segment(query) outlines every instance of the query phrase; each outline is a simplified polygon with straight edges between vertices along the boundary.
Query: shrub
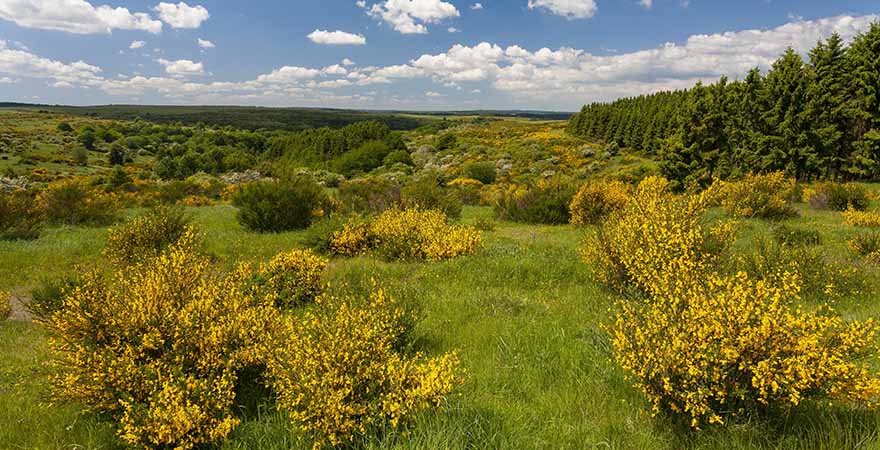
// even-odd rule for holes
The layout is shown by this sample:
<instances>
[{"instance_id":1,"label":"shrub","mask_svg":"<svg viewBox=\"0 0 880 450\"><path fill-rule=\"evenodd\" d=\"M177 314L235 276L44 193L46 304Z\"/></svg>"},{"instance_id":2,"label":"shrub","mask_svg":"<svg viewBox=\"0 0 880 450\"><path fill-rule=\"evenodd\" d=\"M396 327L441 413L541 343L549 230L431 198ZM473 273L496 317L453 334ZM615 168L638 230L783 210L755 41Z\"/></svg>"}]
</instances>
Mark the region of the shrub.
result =
<instances>
[{"instance_id":1,"label":"shrub","mask_svg":"<svg viewBox=\"0 0 880 450\"><path fill-rule=\"evenodd\" d=\"M681 295L660 294L645 302L621 302L612 330L615 359L636 382L656 411L669 411L687 420L695 427L750 415L767 409L797 405L805 399L828 399L857 402L875 401L880 393L880 379L867 362L875 353L876 325L872 322L847 322L827 309L815 313L798 310L798 280L796 275L782 274L779 285L752 281L744 274L724 278L707 272L700 283L688 285Z\"/></svg>"},{"instance_id":2,"label":"shrub","mask_svg":"<svg viewBox=\"0 0 880 450\"><path fill-rule=\"evenodd\" d=\"M379 213L387 209L399 206L401 202L401 189L398 184L387 179L378 177L369 177L341 183L337 195L343 211L347 213L363 213L372 214Z\"/></svg>"},{"instance_id":3,"label":"shrub","mask_svg":"<svg viewBox=\"0 0 880 450\"><path fill-rule=\"evenodd\" d=\"M411 166L413 165L413 161L409 152L405 150L397 150L393 151L386 156L383 161L383 165L387 166L391 166L395 164L403 164Z\"/></svg>"},{"instance_id":4,"label":"shrub","mask_svg":"<svg viewBox=\"0 0 880 450\"><path fill-rule=\"evenodd\" d=\"M233 205L239 208L238 217L239 222L250 230L261 232L279 232L307 228L316 217L320 217L328 204L328 199L323 189L309 176L299 176L281 181L260 181L241 186L233 195Z\"/></svg>"},{"instance_id":5,"label":"shrub","mask_svg":"<svg viewBox=\"0 0 880 450\"><path fill-rule=\"evenodd\" d=\"M830 209L838 211L844 211L851 208L856 210L863 211L869 206L870 200L868 190L862 185L851 183L841 183L826 182L819 183L806 189L804 195L807 202L815 209Z\"/></svg>"},{"instance_id":6,"label":"shrub","mask_svg":"<svg viewBox=\"0 0 880 450\"><path fill-rule=\"evenodd\" d=\"M82 285L82 281L79 276L72 274L65 274L58 277L49 277L41 279L38 285L32 290L31 297L31 301L27 304L27 308L32 315L40 322L46 322L59 310L63 307L63 302L66 295L71 294L74 290Z\"/></svg>"},{"instance_id":7,"label":"shrub","mask_svg":"<svg viewBox=\"0 0 880 450\"><path fill-rule=\"evenodd\" d=\"M880 262L880 232L872 231L872 232L856 234L851 239L847 241L850 248L859 255L875 262Z\"/></svg>"},{"instance_id":8,"label":"shrub","mask_svg":"<svg viewBox=\"0 0 880 450\"><path fill-rule=\"evenodd\" d=\"M564 224L570 222L570 215L569 206L575 193L575 187L568 179L552 178L525 185L512 185L496 193L493 204L495 213L499 219L517 222L549 224Z\"/></svg>"},{"instance_id":9,"label":"shrub","mask_svg":"<svg viewBox=\"0 0 880 450\"><path fill-rule=\"evenodd\" d=\"M120 437L130 445L142 448L165 448L188 449L225 438L239 422L233 415L239 372L260 362L258 349L279 319L275 308L241 288L244 269L223 278L210 272L208 260L192 251L197 239L192 233L187 233L160 256L131 270L117 273L112 282L105 282L96 274L85 275L82 285L64 299L64 308L52 317L47 326L51 333L49 343L53 356L53 396L56 401L70 401L85 405L116 420Z\"/></svg>"},{"instance_id":10,"label":"shrub","mask_svg":"<svg viewBox=\"0 0 880 450\"><path fill-rule=\"evenodd\" d=\"M784 224L780 224L772 228L773 236L779 244L793 246L817 246L821 243L819 231L811 228L803 228L791 227Z\"/></svg>"},{"instance_id":11,"label":"shrub","mask_svg":"<svg viewBox=\"0 0 880 450\"><path fill-rule=\"evenodd\" d=\"M331 166L335 172L349 176L363 172L368 172L382 165L384 160L392 151L388 144L382 141L370 141L365 143L356 149L345 153L334 160Z\"/></svg>"},{"instance_id":12,"label":"shrub","mask_svg":"<svg viewBox=\"0 0 880 450\"><path fill-rule=\"evenodd\" d=\"M497 175L495 162L487 161L485 162L477 162L464 165L463 170L463 174L465 178L474 179L479 181L483 184L490 184L494 183Z\"/></svg>"},{"instance_id":13,"label":"shrub","mask_svg":"<svg viewBox=\"0 0 880 450\"><path fill-rule=\"evenodd\" d=\"M194 234L195 229L190 223L190 219L181 207L158 206L138 217L130 220L110 230L103 254L116 264L126 265L157 256L170 245L176 242L186 233Z\"/></svg>"},{"instance_id":14,"label":"shrub","mask_svg":"<svg viewBox=\"0 0 880 450\"><path fill-rule=\"evenodd\" d=\"M260 266L254 277L253 283L259 293L268 299L276 306L283 309L288 309L303 305L314 300L323 288L322 275L327 266L328 261L316 255L309 250L295 250L290 252L279 253L267 263Z\"/></svg>"},{"instance_id":15,"label":"shrub","mask_svg":"<svg viewBox=\"0 0 880 450\"><path fill-rule=\"evenodd\" d=\"M721 204L729 215L740 218L781 218L793 216L797 214L791 203L792 194L795 188L795 182L787 178L781 171L767 174L750 174L740 181L731 183L725 183L722 189L723 193Z\"/></svg>"},{"instance_id":16,"label":"shrub","mask_svg":"<svg viewBox=\"0 0 880 450\"><path fill-rule=\"evenodd\" d=\"M9 318L11 315L12 310L11 305L11 294L1 291L0 292L0 321L3 321Z\"/></svg>"},{"instance_id":17,"label":"shrub","mask_svg":"<svg viewBox=\"0 0 880 450\"><path fill-rule=\"evenodd\" d=\"M477 205L481 203L481 192L484 185L480 181L468 178L459 178L449 182L447 186L457 193L458 196L462 203L468 205Z\"/></svg>"},{"instance_id":18,"label":"shrub","mask_svg":"<svg viewBox=\"0 0 880 450\"><path fill-rule=\"evenodd\" d=\"M462 202L458 195L452 190L443 187L438 175L433 173L429 173L421 176L406 184L401 190L402 206L405 208L412 208L433 209L441 211L449 217L456 218L460 217L462 208Z\"/></svg>"},{"instance_id":19,"label":"shrub","mask_svg":"<svg viewBox=\"0 0 880 450\"><path fill-rule=\"evenodd\" d=\"M880 212L874 211L858 211L854 209L848 209L843 212L844 221L847 225L859 227L866 227L873 228L880 227Z\"/></svg>"},{"instance_id":20,"label":"shrub","mask_svg":"<svg viewBox=\"0 0 880 450\"><path fill-rule=\"evenodd\" d=\"M356 220L349 222L341 232L335 235L331 245L336 253L348 255L359 255L371 250L391 259L419 259L440 260L468 254L474 254L480 246L482 236L475 228L448 224L446 215L436 210L424 210L412 208L405 210L393 209L387 210L372 220L367 222Z\"/></svg>"},{"instance_id":21,"label":"shrub","mask_svg":"<svg viewBox=\"0 0 880 450\"><path fill-rule=\"evenodd\" d=\"M457 139L454 133L445 133L440 135L437 139L435 146L435 150L438 152L449 150L453 148L457 145Z\"/></svg>"},{"instance_id":22,"label":"shrub","mask_svg":"<svg viewBox=\"0 0 880 450\"><path fill-rule=\"evenodd\" d=\"M342 232L349 220L346 216L338 214L334 214L318 219L307 229L301 242L306 247L320 254L329 254L333 253L332 244L333 237L338 233Z\"/></svg>"},{"instance_id":23,"label":"shrub","mask_svg":"<svg viewBox=\"0 0 880 450\"><path fill-rule=\"evenodd\" d=\"M349 300L328 298L319 300L322 307L315 311L307 311L302 318L288 317L285 332L279 340L268 365L270 385L276 393L278 408L287 412L294 426L315 437L315 447L349 445L377 430L399 427L416 412L438 406L460 381L458 374L459 361L454 353L428 359L418 354L409 356L396 351L397 340L404 331L402 320L406 313L380 289L371 295L366 305L358 306Z\"/></svg>"},{"instance_id":24,"label":"shrub","mask_svg":"<svg viewBox=\"0 0 880 450\"><path fill-rule=\"evenodd\" d=\"M625 207L612 215L601 225L595 238L589 239L581 249L586 260L594 265L594 278L616 291L635 290L642 293L654 295L673 290L682 284L693 282L718 263L720 257L734 241L735 225L730 222L722 222L714 227L707 223L703 216L715 199L717 191L711 188L699 195L676 195L671 192L669 181L658 177L648 177L639 184Z\"/></svg>"},{"instance_id":25,"label":"shrub","mask_svg":"<svg viewBox=\"0 0 880 450\"><path fill-rule=\"evenodd\" d=\"M111 222L115 219L117 204L114 196L100 192L88 186L81 179L53 182L37 196L37 203L43 215L52 223L68 225L97 224L106 224Z\"/></svg>"},{"instance_id":26,"label":"shrub","mask_svg":"<svg viewBox=\"0 0 880 450\"><path fill-rule=\"evenodd\" d=\"M571 214L571 224L577 226L585 226L599 223L612 212L623 208L629 199L630 186L618 181L609 182L592 182L584 184L574 196L569 207Z\"/></svg>"},{"instance_id":27,"label":"shrub","mask_svg":"<svg viewBox=\"0 0 880 450\"><path fill-rule=\"evenodd\" d=\"M475 221L473 226L478 230L483 231L494 231L497 225L496 225L495 221L488 219L484 218L480 218Z\"/></svg>"},{"instance_id":28,"label":"shrub","mask_svg":"<svg viewBox=\"0 0 880 450\"><path fill-rule=\"evenodd\" d=\"M0 191L0 240L27 240L39 238L41 226L41 213L35 206L35 195L23 190L16 190L7 192Z\"/></svg>"}]
</instances>

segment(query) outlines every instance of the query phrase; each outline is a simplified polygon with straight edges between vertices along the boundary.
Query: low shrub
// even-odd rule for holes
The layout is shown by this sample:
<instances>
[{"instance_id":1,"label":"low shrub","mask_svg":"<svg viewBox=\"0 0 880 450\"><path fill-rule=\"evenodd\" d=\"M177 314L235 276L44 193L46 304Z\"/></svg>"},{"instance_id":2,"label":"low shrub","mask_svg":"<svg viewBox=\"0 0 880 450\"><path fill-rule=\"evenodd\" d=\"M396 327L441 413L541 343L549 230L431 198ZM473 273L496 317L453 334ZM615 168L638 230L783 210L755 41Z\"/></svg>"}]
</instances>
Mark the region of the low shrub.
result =
<instances>
[{"instance_id":1,"label":"low shrub","mask_svg":"<svg viewBox=\"0 0 880 450\"><path fill-rule=\"evenodd\" d=\"M477 205L481 204L482 197L481 193L484 185L478 180L466 178L458 178L447 183L447 186L457 193L458 196L462 203L466 205Z\"/></svg>"},{"instance_id":2,"label":"low shrub","mask_svg":"<svg viewBox=\"0 0 880 450\"><path fill-rule=\"evenodd\" d=\"M242 280L248 276L241 270L227 276L214 275L207 259L192 250L197 241L193 233L187 233L160 256L127 271L120 271L110 282L93 273L85 276L81 286L66 296L63 307L47 324L52 360L53 400L82 404L115 420L122 440L135 447L189 449L224 439L240 421L233 414L240 371L260 363L265 351L258 351L279 320L277 309L242 288Z\"/></svg>"},{"instance_id":3,"label":"low shrub","mask_svg":"<svg viewBox=\"0 0 880 450\"><path fill-rule=\"evenodd\" d=\"M729 215L739 218L761 218L776 219L798 215L790 202L795 188L795 182L787 177L781 171L767 174L751 174L746 176L740 181L723 184L722 191L721 205Z\"/></svg>"},{"instance_id":4,"label":"low shrub","mask_svg":"<svg viewBox=\"0 0 880 450\"><path fill-rule=\"evenodd\" d=\"M130 220L110 230L103 254L116 264L126 265L157 256L170 245L176 242L186 233L195 233L195 228L190 223L190 219L182 208L170 206L158 206L137 217Z\"/></svg>"},{"instance_id":5,"label":"low shrub","mask_svg":"<svg viewBox=\"0 0 880 450\"><path fill-rule=\"evenodd\" d=\"M402 426L416 412L438 407L460 382L458 358L452 353L433 358L417 355L405 355L396 350L398 337L406 330L402 321L406 313L382 290L377 290L363 306L344 298L323 298L319 300L320 309L305 312L301 318L289 317L268 365L270 385L276 394L279 409L287 412L294 426L315 437L315 447L350 445L381 430Z\"/></svg>"},{"instance_id":6,"label":"low shrub","mask_svg":"<svg viewBox=\"0 0 880 450\"><path fill-rule=\"evenodd\" d=\"M860 211L853 209L848 209L842 213L845 224L850 226L874 228L880 227L880 212L874 211Z\"/></svg>"},{"instance_id":7,"label":"low shrub","mask_svg":"<svg viewBox=\"0 0 880 450\"><path fill-rule=\"evenodd\" d=\"M431 209L440 211L452 218L456 218L460 217L462 208L462 202L458 195L452 190L443 187L442 182L437 174L433 173L428 173L416 178L405 185L401 190L402 208L412 208Z\"/></svg>"},{"instance_id":8,"label":"low shrub","mask_svg":"<svg viewBox=\"0 0 880 450\"><path fill-rule=\"evenodd\" d=\"M772 228L773 235L777 243L782 245L797 246L817 246L821 243L820 234L818 230L807 228L792 227L784 224L779 224Z\"/></svg>"},{"instance_id":9,"label":"low shrub","mask_svg":"<svg viewBox=\"0 0 880 450\"><path fill-rule=\"evenodd\" d=\"M493 203L495 213L498 219L518 222L558 225L567 223L571 220L569 207L576 189L570 180L562 178L551 178L542 180L526 185L512 185L496 193Z\"/></svg>"},{"instance_id":10,"label":"low shrub","mask_svg":"<svg viewBox=\"0 0 880 450\"><path fill-rule=\"evenodd\" d=\"M27 308L37 321L45 323L59 310L63 307L63 302L66 295L71 294L74 290L82 285L82 281L80 277L74 273L70 273L59 276L42 278L37 286L32 290L31 297L31 301L27 304Z\"/></svg>"},{"instance_id":11,"label":"low shrub","mask_svg":"<svg viewBox=\"0 0 880 450\"><path fill-rule=\"evenodd\" d=\"M30 240L38 238L42 227L42 220L40 212L35 205L35 196L31 193L23 190L8 191L0 191L0 240Z\"/></svg>"},{"instance_id":12,"label":"low shrub","mask_svg":"<svg viewBox=\"0 0 880 450\"><path fill-rule=\"evenodd\" d=\"M102 225L108 224L116 219L117 206L116 197L88 186L81 178L50 183L47 188L38 194L36 202L44 217L51 223L67 225L81 225L85 224Z\"/></svg>"},{"instance_id":13,"label":"low shrub","mask_svg":"<svg viewBox=\"0 0 880 450\"><path fill-rule=\"evenodd\" d=\"M331 245L336 253L348 255L357 255L372 251L391 259L419 259L440 260L475 253L481 244L481 233L472 227L448 224L446 215L439 211L412 208L407 210L391 209L386 211L369 221L354 220L345 226L342 232L335 235Z\"/></svg>"},{"instance_id":14,"label":"low shrub","mask_svg":"<svg viewBox=\"0 0 880 450\"><path fill-rule=\"evenodd\" d=\"M323 215L328 204L328 199L323 189L310 176L299 176L279 181L260 181L243 185L237 189L233 196L232 202L238 209L238 221L250 230L261 232L280 232L307 228L314 219Z\"/></svg>"},{"instance_id":15,"label":"low shrub","mask_svg":"<svg viewBox=\"0 0 880 450\"><path fill-rule=\"evenodd\" d=\"M829 209L839 211L844 211L848 209L854 209L860 211L864 211L869 206L870 198L868 191L864 186L852 183L844 183L824 182L806 188L804 194L805 199L814 209Z\"/></svg>"},{"instance_id":16,"label":"low shrub","mask_svg":"<svg viewBox=\"0 0 880 450\"><path fill-rule=\"evenodd\" d=\"M874 231L870 232L857 234L847 241L849 248L859 255L875 262L880 262L880 232Z\"/></svg>"},{"instance_id":17,"label":"low shrub","mask_svg":"<svg viewBox=\"0 0 880 450\"><path fill-rule=\"evenodd\" d=\"M631 190L629 186L619 181L609 182L590 182L583 185L574 196L569 207L571 214L571 224L577 226L585 226L599 223L611 213L623 208L627 203Z\"/></svg>"},{"instance_id":18,"label":"low shrub","mask_svg":"<svg viewBox=\"0 0 880 450\"><path fill-rule=\"evenodd\" d=\"M0 292L0 321L4 321L10 317L12 311L11 302L11 294L1 291Z\"/></svg>"},{"instance_id":19,"label":"low shrub","mask_svg":"<svg viewBox=\"0 0 880 450\"><path fill-rule=\"evenodd\" d=\"M462 169L462 173L465 178L478 180L483 184L491 184L495 182L497 175L495 162L485 161L483 162L478 162L465 164Z\"/></svg>"},{"instance_id":20,"label":"low shrub","mask_svg":"<svg viewBox=\"0 0 880 450\"><path fill-rule=\"evenodd\" d=\"M473 225L477 230L484 231L494 231L497 226L496 222L490 219L480 218L475 221Z\"/></svg>"},{"instance_id":21,"label":"low shrub","mask_svg":"<svg viewBox=\"0 0 880 450\"><path fill-rule=\"evenodd\" d=\"M346 213L355 213L376 214L390 208L398 207L401 203L401 189L400 185L385 178L377 177L368 177L340 183L337 195L342 211Z\"/></svg>"},{"instance_id":22,"label":"low shrub","mask_svg":"<svg viewBox=\"0 0 880 450\"><path fill-rule=\"evenodd\" d=\"M254 275L252 282L257 291L277 307L284 309L288 309L300 306L313 301L323 289L322 275L327 266L328 261L316 255L311 250L294 250L294 251L279 253L267 263L261 265L259 269Z\"/></svg>"},{"instance_id":23,"label":"low shrub","mask_svg":"<svg viewBox=\"0 0 880 450\"><path fill-rule=\"evenodd\" d=\"M332 242L334 236L343 231L346 225L349 221L349 218L340 214L333 214L321 218L312 223L305 232L301 242L307 248L321 254L329 254L333 253Z\"/></svg>"}]
</instances>

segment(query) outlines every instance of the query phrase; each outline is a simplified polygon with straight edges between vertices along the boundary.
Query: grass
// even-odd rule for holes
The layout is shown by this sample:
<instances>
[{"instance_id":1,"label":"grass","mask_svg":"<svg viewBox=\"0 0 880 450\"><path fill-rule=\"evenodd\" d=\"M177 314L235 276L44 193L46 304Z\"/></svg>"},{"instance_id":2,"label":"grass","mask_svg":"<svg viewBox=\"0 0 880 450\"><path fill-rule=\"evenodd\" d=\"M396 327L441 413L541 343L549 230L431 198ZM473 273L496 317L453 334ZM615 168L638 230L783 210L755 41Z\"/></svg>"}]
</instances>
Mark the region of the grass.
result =
<instances>
[{"instance_id":1,"label":"grass","mask_svg":"<svg viewBox=\"0 0 880 450\"><path fill-rule=\"evenodd\" d=\"M591 281L590 269L578 259L577 248L586 232L567 227L528 226L499 222L495 231L486 233L486 247L477 255L436 263L390 262L370 257L334 260L328 277L336 289L366 290L374 279L395 295L418 302L425 317L415 331L416 347L429 355L457 349L465 367L467 381L439 414L420 415L407 435L389 433L385 438L364 443L368 449L863 449L880 448L880 413L807 403L771 421L758 417L746 423L698 432L687 431L665 416L652 417L645 401L610 360L611 346L603 328L615 298ZM0 323L0 424L0 441L6 449L122 449L110 425L72 405L53 407L46 405L46 337L39 325L16 322ZM28 291L40 277L68 270L79 264L97 265L106 230L95 228L51 228L36 242L0 243L0 286ZM262 260L301 244L302 232L261 235L249 233L235 222L235 209L226 205L191 209L191 213L204 232L207 250L223 266L242 260ZM289 428L283 415L263 406L246 416L221 449L307 449L311 444ZM842 225L839 213L816 211L800 206L802 216L786 221L789 225L819 229L823 246L834 255L846 256L846 238L855 231ZM846 315L878 317L880 294L873 291L835 305ZM757 220L747 221L738 248L747 250L757 236L770 236L771 223ZM466 207L461 221L469 223L492 215L488 208Z\"/></svg>"}]
</instances>

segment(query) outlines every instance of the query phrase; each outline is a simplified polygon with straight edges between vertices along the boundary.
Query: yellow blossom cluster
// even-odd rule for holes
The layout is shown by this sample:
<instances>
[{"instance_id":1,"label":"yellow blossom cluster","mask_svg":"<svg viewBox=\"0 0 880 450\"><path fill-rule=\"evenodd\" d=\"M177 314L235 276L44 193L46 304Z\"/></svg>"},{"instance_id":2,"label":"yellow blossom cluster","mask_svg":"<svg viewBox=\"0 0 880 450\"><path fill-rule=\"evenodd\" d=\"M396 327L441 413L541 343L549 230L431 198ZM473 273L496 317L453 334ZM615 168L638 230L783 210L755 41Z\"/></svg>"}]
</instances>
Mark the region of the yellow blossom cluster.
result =
<instances>
[{"instance_id":1,"label":"yellow blossom cluster","mask_svg":"<svg viewBox=\"0 0 880 450\"><path fill-rule=\"evenodd\" d=\"M277 255L267 263L263 264L256 273L254 283L260 293L269 299L275 305L284 309L299 306L312 301L318 296L324 286L322 279L322 275L328 264L327 260L315 254L310 250L293 250L293 251L281 253Z\"/></svg>"},{"instance_id":2,"label":"yellow blossom cluster","mask_svg":"<svg viewBox=\"0 0 880 450\"><path fill-rule=\"evenodd\" d=\"M80 178L51 183L36 197L36 203L43 216L51 222L72 225L87 223L99 223L111 220L118 206L118 199L115 195L102 192L90 186Z\"/></svg>"},{"instance_id":3,"label":"yellow blossom cluster","mask_svg":"<svg viewBox=\"0 0 880 450\"><path fill-rule=\"evenodd\" d=\"M708 225L702 217L719 193L712 188L701 194L677 196L669 192L666 180L651 177L640 183L626 207L610 216L586 253L597 263L596 277L621 291L636 288L643 296L618 302L616 317L609 329L614 347L614 357L657 411L669 411L685 417L693 427L724 422L727 418L752 413L766 406L796 405L806 398L823 398L871 403L880 398L880 379L867 360L875 355L875 322L846 322L827 307L807 312L799 308L801 282L797 273L785 271L766 280L754 281L745 274L727 275L718 270L718 257L734 240L736 227L731 221Z\"/></svg>"},{"instance_id":4,"label":"yellow blossom cluster","mask_svg":"<svg viewBox=\"0 0 880 450\"><path fill-rule=\"evenodd\" d=\"M210 271L209 259L195 252L198 240L193 230L186 230L178 241L158 256L117 273L111 281L95 273L84 275L83 283L67 294L63 308L47 322L51 335L49 344L54 356L54 400L79 402L116 419L120 437L132 446L148 449L161 448L188 449L225 438L238 422L233 413L237 371L258 364L263 353L257 351L280 319L278 310L264 300L249 293L242 282L249 274L241 269L221 278Z\"/></svg>"},{"instance_id":5,"label":"yellow blossom cluster","mask_svg":"<svg viewBox=\"0 0 880 450\"><path fill-rule=\"evenodd\" d=\"M751 218L755 217L768 218L775 218L795 215L796 211L792 207L791 200L795 191L796 183L782 172L775 172L766 174L749 174L739 181L730 183L722 183L722 193L721 204L729 215L740 218Z\"/></svg>"},{"instance_id":6,"label":"yellow blossom cluster","mask_svg":"<svg viewBox=\"0 0 880 450\"><path fill-rule=\"evenodd\" d=\"M11 295L6 292L0 291L0 321L6 320L11 314Z\"/></svg>"},{"instance_id":7,"label":"yellow blossom cluster","mask_svg":"<svg viewBox=\"0 0 880 450\"><path fill-rule=\"evenodd\" d=\"M583 185L574 196L569 207L571 214L571 224L577 226L585 226L598 223L611 213L624 207L628 201L631 189L629 185L618 181L611 181L607 182L589 182Z\"/></svg>"},{"instance_id":8,"label":"yellow blossom cluster","mask_svg":"<svg viewBox=\"0 0 880 450\"><path fill-rule=\"evenodd\" d=\"M193 225L188 224L188 219L180 209L166 206L159 206L110 230L103 254L116 264L125 265L157 256L168 246L178 241L186 233L196 236L196 231Z\"/></svg>"},{"instance_id":9,"label":"yellow blossom cluster","mask_svg":"<svg viewBox=\"0 0 880 450\"><path fill-rule=\"evenodd\" d=\"M438 406L460 381L458 359L453 352L436 358L401 354L395 347L405 328L403 322L405 312L380 288L371 294L366 304L343 298L320 298L317 311L309 311L300 317L286 317L285 327L268 362L268 376L271 386L276 393L278 407L287 412L294 425L315 437L315 448L353 443L355 439L385 426L396 427L415 412Z\"/></svg>"},{"instance_id":10,"label":"yellow blossom cluster","mask_svg":"<svg viewBox=\"0 0 880 450\"><path fill-rule=\"evenodd\" d=\"M844 221L847 225L859 227L868 227L875 228L880 227L880 212L874 211L859 211L850 207L842 213Z\"/></svg>"},{"instance_id":11,"label":"yellow blossom cluster","mask_svg":"<svg viewBox=\"0 0 880 450\"><path fill-rule=\"evenodd\" d=\"M347 224L341 232L335 234L331 240L331 247L336 254L357 255L373 250L386 257L396 259L418 259L441 260L475 253L481 244L481 233L472 227L449 224L446 215L439 211L410 208L405 210L395 209L386 210L370 221L356 220Z\"/></svg>"}]
</instances>

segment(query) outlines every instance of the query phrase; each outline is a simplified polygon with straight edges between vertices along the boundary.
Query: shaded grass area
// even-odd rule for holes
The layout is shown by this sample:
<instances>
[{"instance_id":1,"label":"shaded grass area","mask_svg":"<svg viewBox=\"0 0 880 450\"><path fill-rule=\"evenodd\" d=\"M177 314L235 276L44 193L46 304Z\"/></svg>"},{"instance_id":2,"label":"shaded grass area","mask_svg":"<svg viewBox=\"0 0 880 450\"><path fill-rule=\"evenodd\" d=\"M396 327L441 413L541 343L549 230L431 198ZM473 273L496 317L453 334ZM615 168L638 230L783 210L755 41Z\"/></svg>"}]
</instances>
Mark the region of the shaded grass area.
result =
<instances>
[{"instance_id":1,"label":"shaded grass area","mask_svg":"<svg viewBox=\"0 0 880 450\"><path fill-rule=\"evenodd\" d=\"M544 227L499 223L497 229L486 234L486 247L477 255L437 263L389 262L370 257L334 260L328 277L334 289L369 291L374 280L398 297L418 303L424 319L415 330L415 347L429 355L457 349L466 370L466 384L446 403L443 413L420 415L406 434L388 433L383 439L363 443L366 448L385 449L844 449L880 448L880 414L808 402L787 414L775 411L773 420L757 417L749 422L695 433L662 416L652 417L646 403L610 359L611 345L602 327L609 319L615 298L592 282L589 268L580 261L576 250L585 233L569 227ZM46 403L46 337L39 325L9 322L0 324L0 424L0 440L4 448L45 449L65 448L94 449L123 448L113 436L113 428L74 406L49 407ZM98 228L56 228L34 242L0 243L0 287L13 286L28 289L42 276L73 269L77 264L98 265L106 231ZM247 233L235 220L235 209L225 205L190 210L205 234L206 250L226 268L240 260L260 261L301 244L303 232L262 235ZM263 404L250 412L221 449L308 449L311 443L290 429L284 415ZM830 253L846 257L846 238L856 231L843 225L838 213L812 211L802 207L802 217L786 221L789 225L817 227ZM879 295L873 291L835 305L846 315L877 315ZM737 248L746 251L758 236L770 236L771 223L747 220ZM465 208L462 221L468 223L491 216L489 208Z\"/></svg>"}]
</instances>

